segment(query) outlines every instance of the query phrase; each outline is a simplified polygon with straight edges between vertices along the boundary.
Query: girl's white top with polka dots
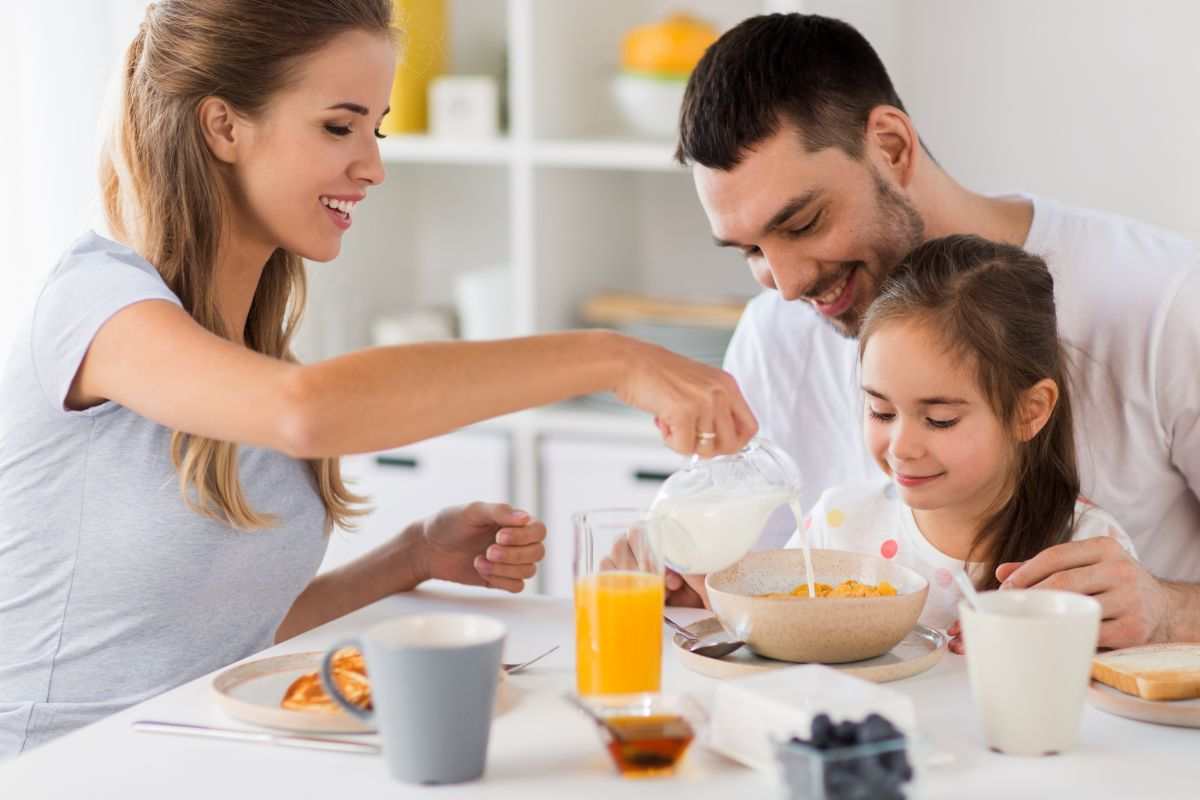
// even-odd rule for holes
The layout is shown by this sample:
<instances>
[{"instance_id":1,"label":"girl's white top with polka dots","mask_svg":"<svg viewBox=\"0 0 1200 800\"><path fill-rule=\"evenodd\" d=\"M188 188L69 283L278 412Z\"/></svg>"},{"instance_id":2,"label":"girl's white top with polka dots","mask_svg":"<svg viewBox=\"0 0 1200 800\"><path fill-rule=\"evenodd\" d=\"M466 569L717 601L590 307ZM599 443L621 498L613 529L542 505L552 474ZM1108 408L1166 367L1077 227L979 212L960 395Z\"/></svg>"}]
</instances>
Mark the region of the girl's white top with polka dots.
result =
<instances>
[{"instance_id":1,"label":"girl's white top with polka dots","mask_svg":"<svg viewBox=\"0 0 1200 800\"><path fill-rule=\"evenodd\" d=\"M957 607L961 595L952 578L953 570L964 569L978 582L984 565L975 561L968 563L944 554L925 538L915 521L912 511L901 499L894 483L889 478L881 477L873 480L850 483L826 490L786 544L790 548L802 547L804 530L810 535L810 546L815 549L832 549L875 554L906 566L921 574L929 583L929 592L920 623L944 630L958 618ZM1076 503L1072 541L1108 535L1115 538L1132 556L1137 557L1132 542L1114 518L1099 508L1080 501Z\"/></svg>"}]
</instances>

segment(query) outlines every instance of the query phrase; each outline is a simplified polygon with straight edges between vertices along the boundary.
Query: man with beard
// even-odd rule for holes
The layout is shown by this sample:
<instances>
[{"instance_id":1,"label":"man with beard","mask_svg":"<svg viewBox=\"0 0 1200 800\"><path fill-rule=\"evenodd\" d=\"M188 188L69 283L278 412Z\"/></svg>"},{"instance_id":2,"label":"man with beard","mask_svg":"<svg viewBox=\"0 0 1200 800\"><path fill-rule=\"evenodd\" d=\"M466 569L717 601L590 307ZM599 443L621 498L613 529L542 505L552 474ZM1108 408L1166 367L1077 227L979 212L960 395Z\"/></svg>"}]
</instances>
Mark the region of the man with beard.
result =
<instances>
[{"instance_id":1,"label":"man with beard","mask_svg":"<svg viewBox=\"0 0 1200 800\"><path fill-rule=\"evenodd\" d=\"M789 14L752 17L728 32L709 49L688 81L677 158L690 167L717 246L738 248L765 292L750 303L729 348L725 367L737 378L767 437L788 450L802 468L804 506L809 509L825 487L880 475L861 439L863 405L857 379L856 336L863 314L898 261L920 242L950 234L972 234L1022 247L1046 259L1053 274L1060 331L1073 361L1077 444L1083 493L1126 526L1143 560L1140 566L1108 537L1056 546L1021 564L1000 565L996 577L1007 586L1055 588L1095 595L1104 609L1100 644L1112 648L1154 641L1200 641L1200 378L1200 267L1197 247L1181 237L1115 216L1067 207L1033 196L988 197L968 190L942 169L924 146L875 51L857 31L843 22L814 15ZM670 603L698 602L694 589L669 574ZM780 546L791 530L791 520L765 534L763 546Z\"/></svg>"}]
</instances>

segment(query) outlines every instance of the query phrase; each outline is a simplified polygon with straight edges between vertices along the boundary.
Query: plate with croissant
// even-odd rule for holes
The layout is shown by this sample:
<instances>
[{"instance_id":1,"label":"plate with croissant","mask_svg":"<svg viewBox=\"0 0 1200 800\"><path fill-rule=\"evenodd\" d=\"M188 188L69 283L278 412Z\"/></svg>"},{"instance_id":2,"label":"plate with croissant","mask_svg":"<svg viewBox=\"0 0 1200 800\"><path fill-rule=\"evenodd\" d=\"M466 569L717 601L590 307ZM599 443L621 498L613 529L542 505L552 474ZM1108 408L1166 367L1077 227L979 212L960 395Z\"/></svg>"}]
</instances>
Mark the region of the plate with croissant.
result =
<instances>
[{"instance_id":1,"label":"plate with croissant","mask_svg":"<svg viewBox=\"0 0 1200 800\"><path fill-rule=\"evenodd\" d=\"M372 725L345 712L324 692L318 672L323 656L323 652L304 652L264 658L236 665L217 674L213 679L212 690L219 706L229 715L244 722L278 729L316 733L374 733ZM346 648L335 653L332 666L333 676L343 694L361 708L372 709L370 682L361 652L354 648ZM496 696L495 714L505 711L507 698L505 676L502 670Z\"/></svg>"}]
</instances>

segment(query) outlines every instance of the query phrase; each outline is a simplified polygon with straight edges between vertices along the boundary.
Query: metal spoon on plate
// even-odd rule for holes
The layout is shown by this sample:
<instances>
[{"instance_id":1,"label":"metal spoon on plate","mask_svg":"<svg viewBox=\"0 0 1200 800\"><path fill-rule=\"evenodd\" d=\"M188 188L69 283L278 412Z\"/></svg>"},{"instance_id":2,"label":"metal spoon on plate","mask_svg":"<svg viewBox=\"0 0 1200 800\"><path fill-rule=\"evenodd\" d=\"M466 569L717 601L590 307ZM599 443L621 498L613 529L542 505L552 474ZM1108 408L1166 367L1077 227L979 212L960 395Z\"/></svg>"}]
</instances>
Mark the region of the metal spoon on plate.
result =
<instances>
[{"instance_id":1,"label":"metal spoon on plate","mask_svg":"<svg viewBox=\"0 0 1200 800\"><path fill-rule=\"evenodd\" d=\"M684 639L683 647L691 653L712 658L721 658L733 652L743 646L745 642L740 640L732 639L723 631L718 633L700 637L676 623L664 614L663 618L667 625L681 635Z\"/></svg>"},{"instance_id":2,"label":"metal spoon on plate","mask_svg":"<svg viewBox=\"0 0 1200 800\"><path fill-rule=\"evenodd\" d=\"M508 674L513 674L523 670L545 657L558 650L560 646L556 645L548 650L522 663L508 663L502 664L503 670Z\"/></svg>"}]
</instances>

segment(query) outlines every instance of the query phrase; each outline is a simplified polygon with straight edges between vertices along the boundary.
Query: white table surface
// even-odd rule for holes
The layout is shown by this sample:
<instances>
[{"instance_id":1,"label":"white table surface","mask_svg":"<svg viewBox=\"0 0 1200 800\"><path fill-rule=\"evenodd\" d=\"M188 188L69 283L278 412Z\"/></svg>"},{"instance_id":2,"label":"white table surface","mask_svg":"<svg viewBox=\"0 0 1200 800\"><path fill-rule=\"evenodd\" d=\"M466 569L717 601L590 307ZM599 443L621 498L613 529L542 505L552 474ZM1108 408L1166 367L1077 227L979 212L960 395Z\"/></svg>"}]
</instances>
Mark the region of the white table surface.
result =
<instances>
[{"instance_id":1,"label":"white table surface","mask_svg":"<svg viewBox=\"0 0 1200 800\"><path fill-rule=\"evenodd\" d=\"M499 618L510 627L505 660L518 660L557 644L561 649L527 672L509 678L516 705L494 721L486 772L481 782L439 787L416 787L391 781L380 757L301 750L232 742L136 733L129 727L132 720L149 719L247 728L226 716L210 697L211 676L203 677L0 765L0 799L50 798L333 798L343 800L382 797L501 798L689 798L693 797L766 798L779 796L772 778L695 746L674 778L624 781L615 774L591 722L560 699L573 685L573 620L570 602L529 595L514 596L437 584L412 593L391 597L266 651L268 655L324 649L336 639L398 614L434 610L476 611ZM1200 730L1152 725L1112 716L1091 707L1085 708L1080 746L1073 752L1053 757L1027 758L998 755L986 749L970 692L963 658L949 653L933 670L889 685L914 698L921 736L950 763L925 768L916 797L991 798L1037 797L1066 798L1200 797ZM691 673L677 662L664 637L663 687L710 697L717 681ZM674 617L687 622L706 612L672 609Z\"/></svg>"}]
</instances>

